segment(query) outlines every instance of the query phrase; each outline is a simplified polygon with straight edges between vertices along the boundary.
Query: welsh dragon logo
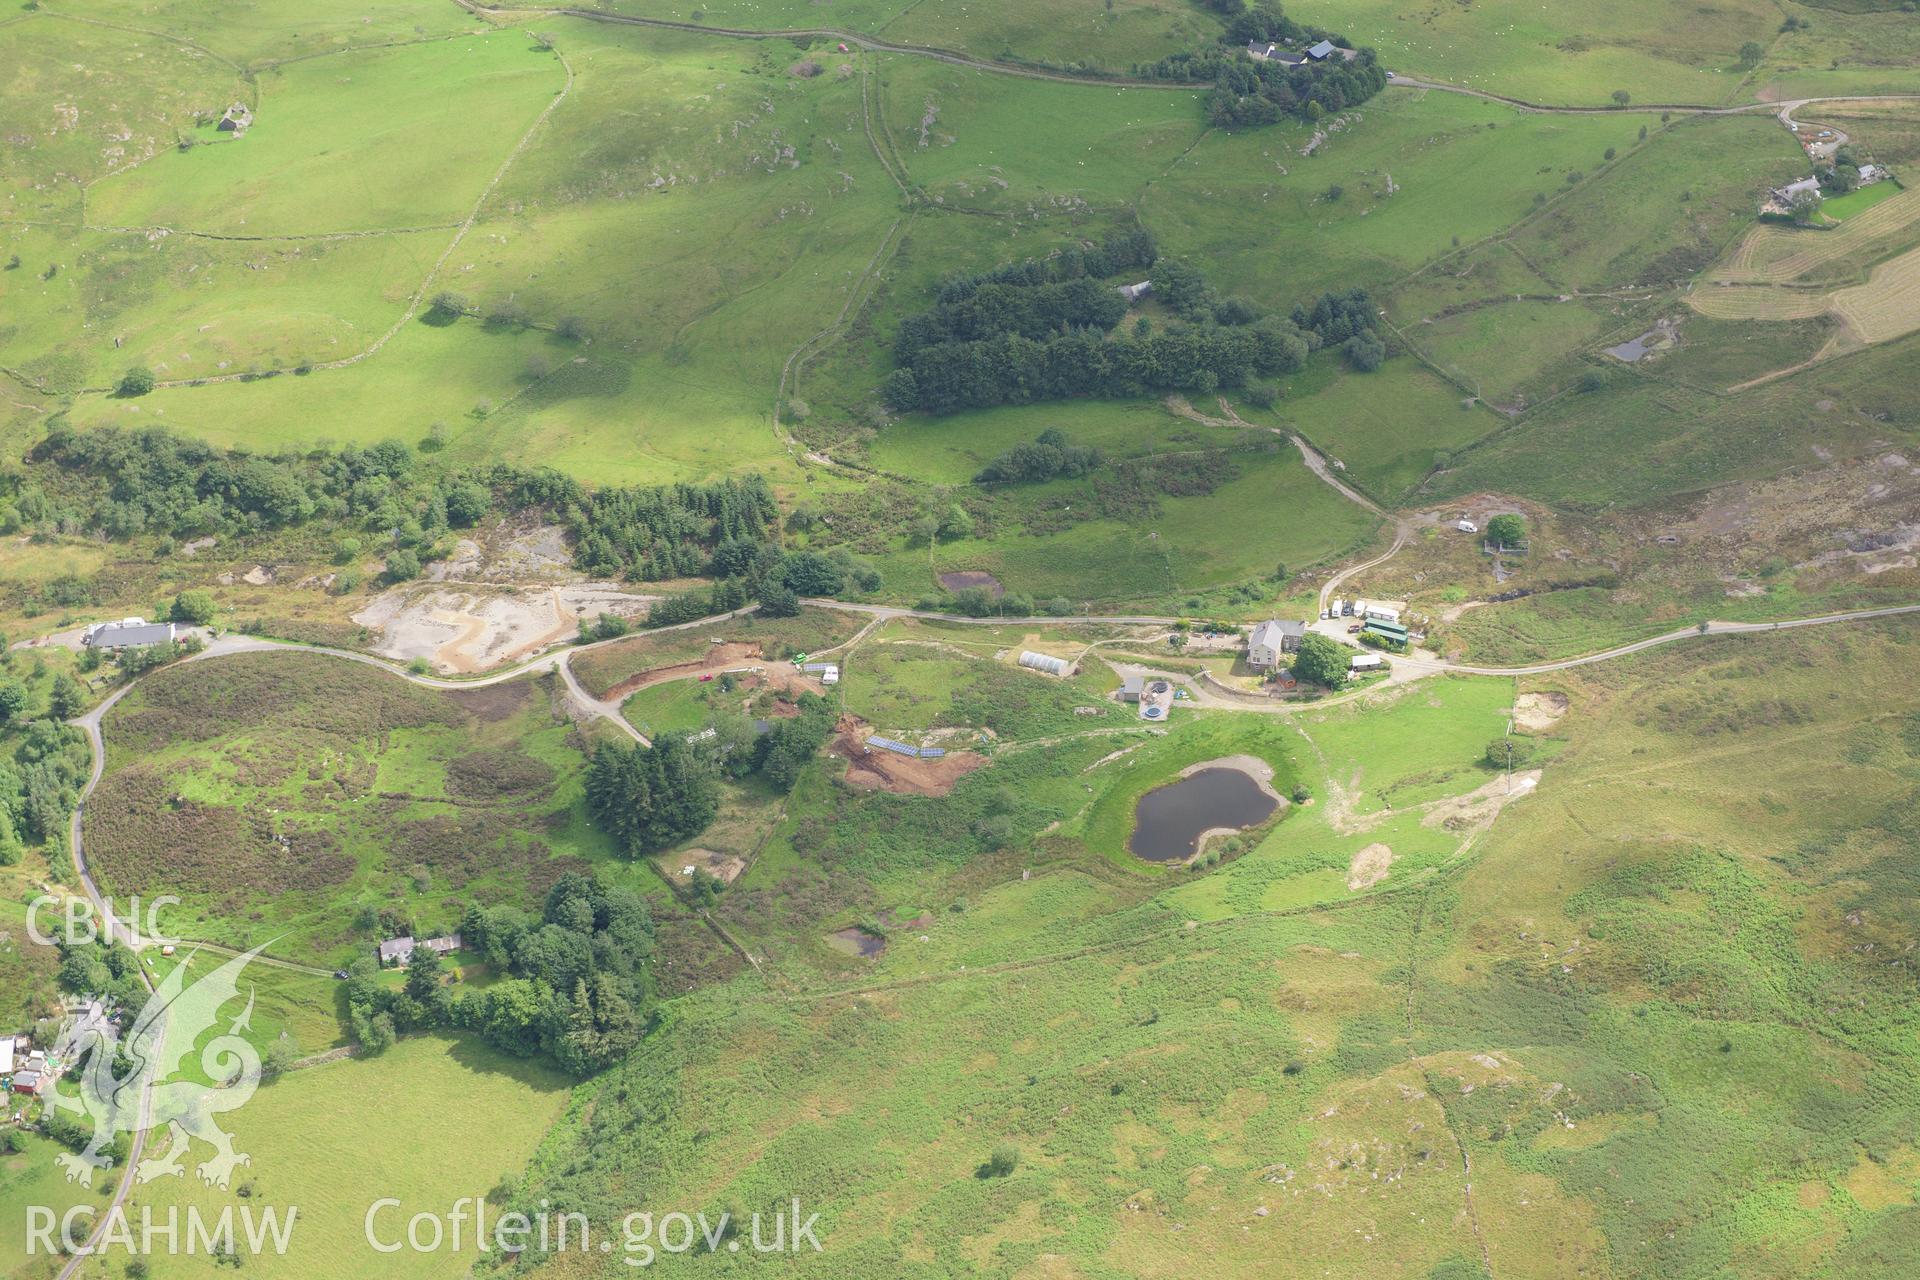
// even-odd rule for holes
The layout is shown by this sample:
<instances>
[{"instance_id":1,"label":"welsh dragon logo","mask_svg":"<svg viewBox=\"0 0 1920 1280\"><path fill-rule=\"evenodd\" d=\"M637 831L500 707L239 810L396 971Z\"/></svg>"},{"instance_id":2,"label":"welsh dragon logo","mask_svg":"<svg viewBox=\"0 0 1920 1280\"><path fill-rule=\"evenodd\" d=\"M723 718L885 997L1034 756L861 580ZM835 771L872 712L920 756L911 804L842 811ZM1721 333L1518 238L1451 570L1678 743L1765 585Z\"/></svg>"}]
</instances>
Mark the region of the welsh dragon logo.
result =
<instances>
[{"instance_id":1,"label":"welsh dragon logo","mask_svg":"<svg viewBox=\"0 0 1920 1280\"><path fill-rule=\"evenodd\" d=\"M203 1035L216 1026L222 1006L239 997L239 977L261 950L256 948L232 958L197 981L187 982L188 963L178 964L156 988L124 1035L119 1033L98 1008L64 1027L55 1051L67 1061L85 1059L79 1074L77 1096L55 1092L51 1098L56 1107L90 1118L94 1134L82 1151L58 1155L68 1180L91 1186L95 1171L111 1164L110 1149L116 1134L157 1132L163 1125L170 1134L165 1152L142 1160L134 1169L138 1182L184 1173L183 1159L195 1138L213 1147L213 1154L198 1165L199 1176L210 1185L227 1188L234 1168L251 1162L216 1121L219 1114L240 1108L255 1094L262 1071L258 1051L240 1033L249 1027L254 1001L249 989L246 1007L226 1030L199 1047ZM200 1069L210 1084L170 1079L198 1047Z\"/></svg>"}]
</instances>

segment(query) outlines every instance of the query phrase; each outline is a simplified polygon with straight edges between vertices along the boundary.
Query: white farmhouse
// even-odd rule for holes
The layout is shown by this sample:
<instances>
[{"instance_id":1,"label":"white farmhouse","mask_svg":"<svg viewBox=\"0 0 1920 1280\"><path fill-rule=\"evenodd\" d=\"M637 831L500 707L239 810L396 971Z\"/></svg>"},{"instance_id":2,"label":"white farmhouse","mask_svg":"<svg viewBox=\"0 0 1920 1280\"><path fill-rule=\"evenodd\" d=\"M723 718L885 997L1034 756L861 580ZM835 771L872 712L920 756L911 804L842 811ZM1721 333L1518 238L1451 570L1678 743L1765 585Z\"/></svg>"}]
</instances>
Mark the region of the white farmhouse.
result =
<instances>
[{"instance_id":1,"label":"white farmhouse","mask_svg":"<svg viewBox=\"0 0 1920 1280\"><path fill-rule=\"evenodd\" d=\"M1248 649L1248 665L1256 670L1269 670L1276 666L1283 654L1297 651L1307 628L1303 622L1283 621L1270 619L1257 625L1251 633Z\"/></svg>"}]
</instances>

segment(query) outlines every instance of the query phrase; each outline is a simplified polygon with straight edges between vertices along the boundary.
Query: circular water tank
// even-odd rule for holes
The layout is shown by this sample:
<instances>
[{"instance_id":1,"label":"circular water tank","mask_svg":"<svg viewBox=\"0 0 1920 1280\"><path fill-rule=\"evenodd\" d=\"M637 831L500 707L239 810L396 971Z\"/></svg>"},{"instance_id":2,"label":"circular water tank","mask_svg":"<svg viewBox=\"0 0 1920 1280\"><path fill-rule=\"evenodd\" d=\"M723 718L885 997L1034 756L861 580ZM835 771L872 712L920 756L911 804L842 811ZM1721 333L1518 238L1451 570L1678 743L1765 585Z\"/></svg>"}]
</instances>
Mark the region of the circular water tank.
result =
<instances>
[{"instance_id":1,"label":"circular water tank","mask_svg":"<svg viewBox=\"0 0 1920 1280\"><path fill-rule=\"evenodd\" d=\"M1157 694L1166 693L1169 689L1169 683L1165 681L1154 681L1148 687L1150 692Z\"/></svg>"}]
</instances>

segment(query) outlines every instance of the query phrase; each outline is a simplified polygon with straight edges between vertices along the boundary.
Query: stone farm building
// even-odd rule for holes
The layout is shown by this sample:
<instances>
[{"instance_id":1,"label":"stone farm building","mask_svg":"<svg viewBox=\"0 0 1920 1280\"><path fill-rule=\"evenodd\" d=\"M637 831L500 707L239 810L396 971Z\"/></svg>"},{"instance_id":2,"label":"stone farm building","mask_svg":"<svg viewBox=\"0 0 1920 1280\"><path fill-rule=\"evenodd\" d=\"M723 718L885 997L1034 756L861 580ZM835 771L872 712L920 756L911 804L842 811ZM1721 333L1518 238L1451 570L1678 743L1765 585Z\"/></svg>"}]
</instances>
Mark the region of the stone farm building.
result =
<instances>
[{"instance_id":1,"label":"stone farm building","mask_svg":"<svg viewBox=\"0 0 1920 1280\"><path fill-rule=\"evenodd\" d=\"M253 118L250 108L244 103L235 102L223 114L216 128L222 132L241 134L251 125Z\"/></svg>"},{"instance_id":2,"label":"stone farm building","mask_svg":"<svg viewBox=\"0 0 1920 1280\"><path fill-rule=\"evenodd\" d=\"M1271 619L1257 625L1251 634L1248 647L1248 665L1257 670L1268 670L1276 666L1283 654L1297 651L1306 632L1306 623Z\"/></svg>"},{"instance_id":3,"label":"stone farm building","mask_svg":"<svg viewBox=\"0 0 1920 1280\"><path fill-rule=\"evenodd\" d=\"M1795 200L1802 195L1810 195L1818 199L1823 194L1818 177L1810 176L1771 190L1767 201L1762 205L1761 213L1789 217Z\"/></svg>"}]
</instances>

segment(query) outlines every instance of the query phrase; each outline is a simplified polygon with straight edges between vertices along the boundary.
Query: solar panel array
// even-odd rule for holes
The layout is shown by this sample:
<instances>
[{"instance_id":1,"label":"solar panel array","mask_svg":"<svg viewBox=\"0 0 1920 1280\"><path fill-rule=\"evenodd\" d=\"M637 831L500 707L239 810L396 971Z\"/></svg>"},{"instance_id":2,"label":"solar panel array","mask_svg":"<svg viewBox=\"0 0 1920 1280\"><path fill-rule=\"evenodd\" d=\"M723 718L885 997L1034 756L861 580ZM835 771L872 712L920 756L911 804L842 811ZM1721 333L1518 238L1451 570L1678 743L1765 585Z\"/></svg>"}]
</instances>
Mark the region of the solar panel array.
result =
<instances>
[{"instance_id":1,"label":"solar panel array","mask_svg":"<svg viewBox=\"0 0 1920 1280\"><path fill-rule=\"evenodd\" d=\"M935 747L922 748L873 734L866 741L867 747L877 747L908 757L926 759L937 759L943 757L946 753L944 749Z\"/></svg>"}]
</instances>

